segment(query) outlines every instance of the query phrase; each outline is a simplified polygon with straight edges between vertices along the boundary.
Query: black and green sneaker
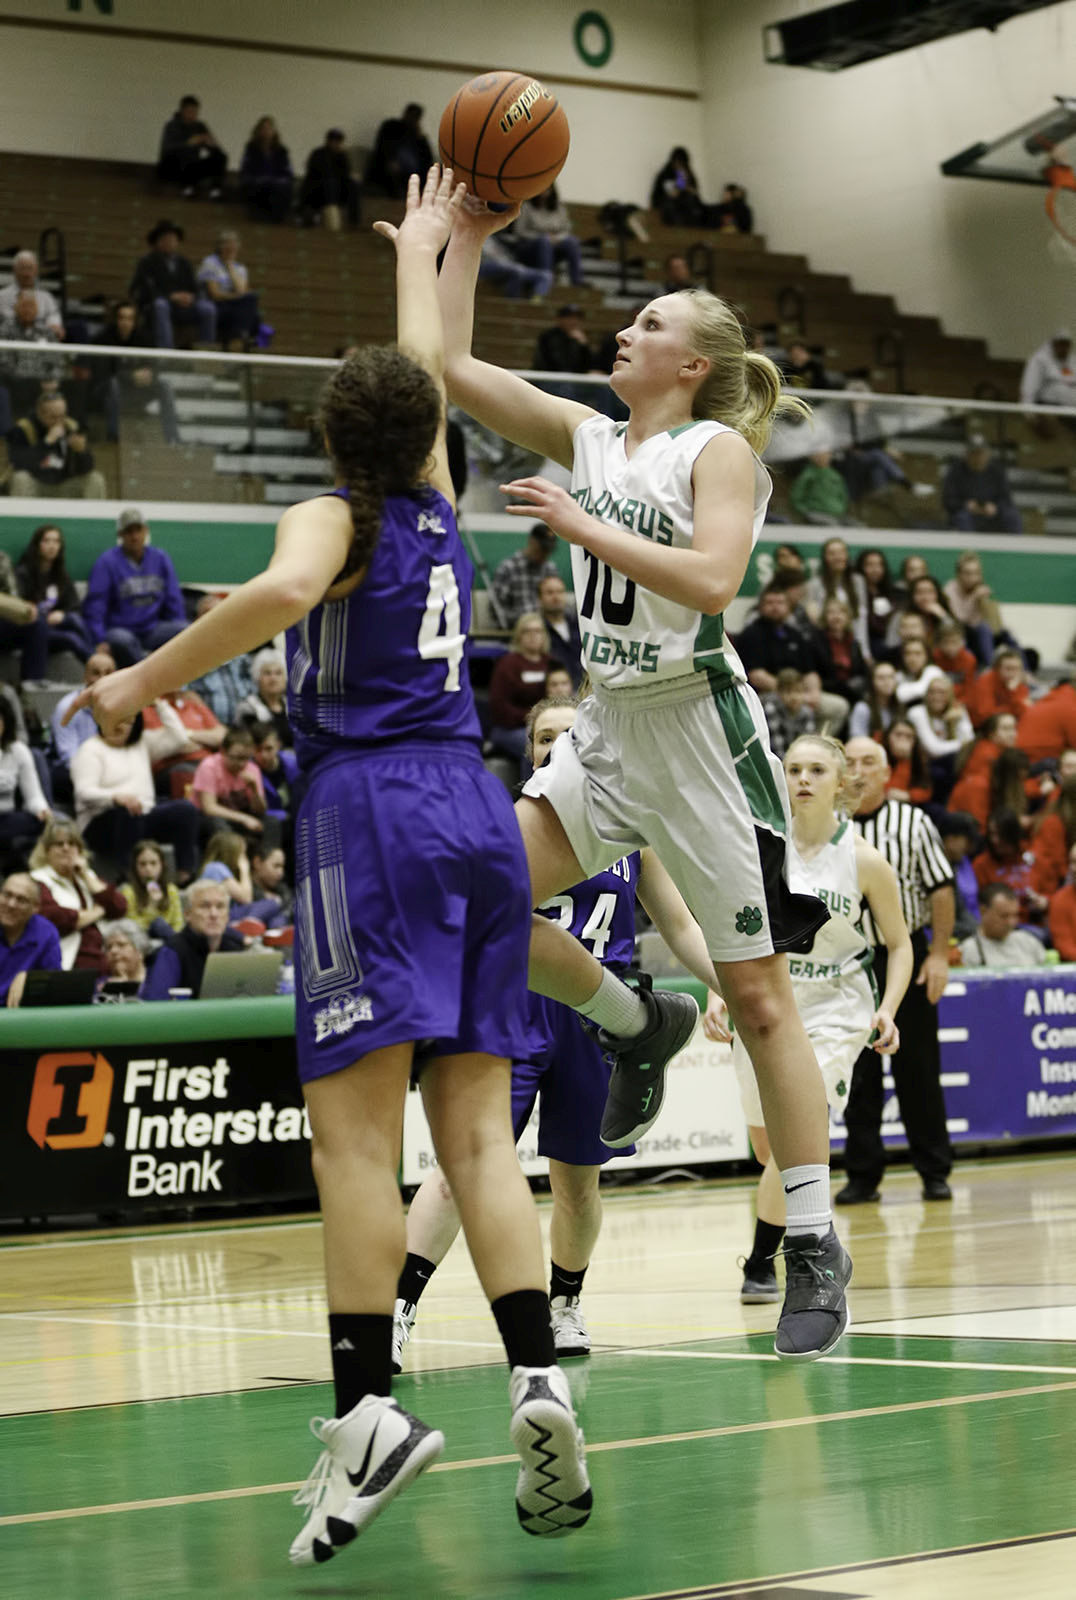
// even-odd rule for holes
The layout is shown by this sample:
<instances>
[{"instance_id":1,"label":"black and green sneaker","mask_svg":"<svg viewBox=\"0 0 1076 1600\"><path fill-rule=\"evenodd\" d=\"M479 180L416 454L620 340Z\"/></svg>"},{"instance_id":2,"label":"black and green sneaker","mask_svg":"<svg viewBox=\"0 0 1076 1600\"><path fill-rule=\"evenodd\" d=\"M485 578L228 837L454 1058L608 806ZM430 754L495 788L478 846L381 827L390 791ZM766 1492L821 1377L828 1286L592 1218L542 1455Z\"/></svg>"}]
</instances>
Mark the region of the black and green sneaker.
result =
<instances>
[{"instance_id":1,"label":"black and green sneaker","mask_svg":"<svg viewBox=\"0 0 1076 1600\"><path fill-rule=\"evenodd\" d=\"M601 1031L598 1036L603 1053L612 1059L612 1071L601 1127L601 1140L613 1149L628 1146L645 1134L659 1116L664 1097L666 1068L674 1057L690 1042L701 1012L691 995L639 988L640 995L648 1009L649 1021L643 1032L627 1040Z\"/></svg>"},{"instance_id":2,"label":"black and green sneaker","mask_svg":"<svg viewBox=\"0 0 1076 1600\"><path fill-rule=\"evenodd\" d=\"M805 1234L787 1237L782 1252L786 1269L785 1296L777 1327L774 1349L779 1359L804 1362L816 1360L832 1351L851 1324L845 1290L852 1277L852 1262L831 1226L824 1235Z\"/></svg>"}]
</instances>

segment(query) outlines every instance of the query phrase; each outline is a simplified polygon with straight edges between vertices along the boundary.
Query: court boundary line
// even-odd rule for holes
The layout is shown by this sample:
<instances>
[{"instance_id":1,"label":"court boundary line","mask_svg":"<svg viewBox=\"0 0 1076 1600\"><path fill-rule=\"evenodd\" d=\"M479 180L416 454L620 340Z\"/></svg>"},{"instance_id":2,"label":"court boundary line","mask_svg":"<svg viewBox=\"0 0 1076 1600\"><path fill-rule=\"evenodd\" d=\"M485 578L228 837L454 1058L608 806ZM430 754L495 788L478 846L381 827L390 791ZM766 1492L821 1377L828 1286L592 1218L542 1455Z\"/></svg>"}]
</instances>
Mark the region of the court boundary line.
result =
<instances>
[{"instance_id":1,"label":"court boundary line","mask_svg":"<svg viewBox=\"0 0 1076 1600\"><path fill-rule=\"evenodd\" d=\"M776 1583L810 1580L832 1576L850 1576L856 1573L927 1562L1015 1547L1053 1542L1076 1537L1076 1528L953 1547L944 1547L897 1556L838 1566L773 1574L757 1579L733 1580L674 1591L660 1591L642 1595L621 1597L621 1600L719 1600L723 1596L733 1596L766 1590Z\"/></svg>"},{"instance_id":2,"label":"court boundary line","mask_svg":"<svg viewBox=\"0 0 1076 1600\"><path fill-rule=\"evenodd\" d=\"M927 1400L778 1419L595 1443L586 1446L589 1455L777 1431L888 1416L1076 1391L1076 1381L1056 1384L1024 1387L973 1395L939 1397ZM67 1508L0 1516L0 1528L158 1509L296 1492L305 1480L253 1486L83 1507ZM428 1469L431 1473L472 1470L509 1464L518 1466L518 1456L514 1453L437 1463ZM668 1600L658 1594L652 1600Z\"/></svg>"}]
</instances>

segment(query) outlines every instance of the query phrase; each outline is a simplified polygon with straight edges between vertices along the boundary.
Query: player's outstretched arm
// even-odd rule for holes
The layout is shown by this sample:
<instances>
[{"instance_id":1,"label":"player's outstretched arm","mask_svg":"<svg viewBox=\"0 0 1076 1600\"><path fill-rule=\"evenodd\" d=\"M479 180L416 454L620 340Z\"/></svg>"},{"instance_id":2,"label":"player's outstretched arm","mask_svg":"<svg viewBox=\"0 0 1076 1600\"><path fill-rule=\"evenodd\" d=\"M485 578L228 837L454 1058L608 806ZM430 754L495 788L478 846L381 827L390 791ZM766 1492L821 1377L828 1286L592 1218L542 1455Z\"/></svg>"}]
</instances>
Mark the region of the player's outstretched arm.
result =
<instances>
[{"instance_id":1,"label":"player's outstretched arm","mask_svg":"<svg viewBox=\"0 0 1076 1600\"><path fill-rule=\"evenodd\" d=\"M437 258L449 238L465 192L463 184L455 184L451 168L431 167L423 186L414 173L409 180L405 216L399 227L383 221L373 223L374 229L393 243L396 250L397 340L400 350L423 368L435 382L441 394L442 413L428 479L454 505L455 499L448 464L445 436L444 334L437 285Z\"/></svg>"},{"instance_id":2,"label":"player's outstretched arm","mask_svg":"<svg viewBox=\"0 0 1076 1600\"><path fill-rule=\"evenodd\" d=\"M551 396L507 370L479 360L472 353L474 299L484 240L518 216L518 205L498 214L470 195L461 209L443 262L438 284L445 334L446 380L449 398L485 426L525 448L571 467L574 429L596 413L585 405Z\"/></svg>"},{"instance_id":3,"label":"player's outstretched arm","mask_svg":"<svg viewBox=\"0 0 1076 1600\"><path fill-rule=\"evenodd\" d=\"M674 956L708 989L717 991L718 979L701 929L669 874L652 849L647 846L641 853L637 895L648 915Z\"/></svg>"},{"instance_id":4,"label":"player's outstretched arm","mask_svg":"<svg viewBox=\"0 0 1076 1600\"><path fill-rule=\"evenodd\" d=\"M875 924L883 938L888 950L886 987L873 1021L878 1036L873 1047L884 1055L894 1053L899 1047L899 1034L893 1019L911 980L914 965L912 946L901 907L899 889L893 869L880 853L864 840L856 838L856 865L860 886Z\"/></svg>"}]
</instances>

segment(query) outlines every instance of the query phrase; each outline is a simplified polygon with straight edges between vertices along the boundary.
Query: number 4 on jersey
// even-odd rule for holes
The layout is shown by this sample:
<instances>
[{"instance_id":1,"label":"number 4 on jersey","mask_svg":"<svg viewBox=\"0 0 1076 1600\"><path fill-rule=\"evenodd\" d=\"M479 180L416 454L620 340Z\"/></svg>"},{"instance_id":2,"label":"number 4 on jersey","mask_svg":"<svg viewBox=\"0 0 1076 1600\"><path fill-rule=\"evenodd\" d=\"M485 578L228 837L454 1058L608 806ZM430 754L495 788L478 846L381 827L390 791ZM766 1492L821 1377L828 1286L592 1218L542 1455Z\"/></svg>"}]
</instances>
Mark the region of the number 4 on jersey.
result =
<instances>
[{"instance_id":1,"label":"number 4 on jersey","mask_svg":"<svg viewBox=\"0 0 1076 1600\"><path fill-rule=\"evenodd\" d=\"M460 596L453 568L450 564L432 566L425 610L417 640L418 653L423 660L444 660L446 665L445 693L460 690L460 665L464 655L465 637L461 628Z\"/></svg>"}]
</instances>

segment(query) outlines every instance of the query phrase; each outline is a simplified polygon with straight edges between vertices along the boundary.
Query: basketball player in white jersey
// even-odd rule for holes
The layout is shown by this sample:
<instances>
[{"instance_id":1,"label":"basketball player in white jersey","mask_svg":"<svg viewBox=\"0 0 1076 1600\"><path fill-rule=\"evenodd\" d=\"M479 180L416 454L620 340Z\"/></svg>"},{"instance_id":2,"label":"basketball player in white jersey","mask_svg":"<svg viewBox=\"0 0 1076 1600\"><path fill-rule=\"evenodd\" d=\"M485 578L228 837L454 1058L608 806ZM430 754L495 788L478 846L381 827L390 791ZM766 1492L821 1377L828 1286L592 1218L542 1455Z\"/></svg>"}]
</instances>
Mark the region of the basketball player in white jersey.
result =
<instances>
[{"instance_id":1,"label":"basketball player in white jersey","mask_svg":"<svg viewBox=\"0 0 1076 1600\"><path fill-rule=\"evenodd\" d=\"M879 1054L894 1054L900 1045L894 1017L913 971L913 955L894 873L881 854L857 834L844 810L847 769L842 745L823 735L805 735L795 740L784 757L792 812L791 879L794 887L822 898L830 913L807 956L791 957L788 964L796 1003L815 1051L830 1105L842 1112L848 1098L854 1062L870 1038ZM786 1202L782 1182L770 1148L759 1092L749 1055L737 1033L733 1042L733 1059L753 1149L764 1166L758 1189L755 1240L745 1264L741 1299L745 1304L779 1300L774 1258L784 1234ZM871 951L859 925L864 900L889 951L885 993L879 998L871 970ZM703 1027L714 1040L725 1037L723 1003L711 994Z\"/></svg>"},{"instance_id":2,"label":"basketball player in white jersey","mask_svg":"<svg viewBox=\"0 0 1076 1600\"><path fill-rule=\"evenodd\" d=\"M554 396L472 355L473 302L483 240L515 217L468 200L452 235L438 282L446 340L446 382L451 399L501 435L572 470L570 493L538 477L505 485L511 514L540 519L570 543L585 665L595 686L569 737L559 740L550 764L529 780L517 811L530 865L532 904L539 904L635 850L651 845L700 921L720 987L754 1064L773 1146L789 1201L786 1294L774 1348L783 1359L812 1360L833 1348L848 1322L844 1293L852 1266L831 1225L828 1123L822 1079L793 1001L784 951L806 952L827 914L820 901L790 891L785 856L789 806L782 771L769 748L764 714L724 633L722 614L740 587L772 487L759 458L777 414L805 408L783 390L776 366L746 348L742 328L730 306L702 291L659 296L620 334L611 385L630 410L629 422L619 424L578 403ZM544 918L532 924L530 986L591 1018L615 1060L601 1133L607 1145L622 1147L644 1132L660 1110L666 1064L694 1032L696 1008L690 997L639 993L602 968L579 942Z\"/></svg>"}]
</instances>

